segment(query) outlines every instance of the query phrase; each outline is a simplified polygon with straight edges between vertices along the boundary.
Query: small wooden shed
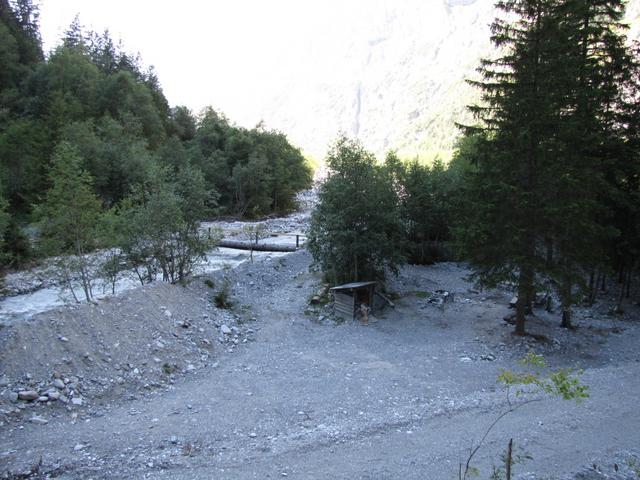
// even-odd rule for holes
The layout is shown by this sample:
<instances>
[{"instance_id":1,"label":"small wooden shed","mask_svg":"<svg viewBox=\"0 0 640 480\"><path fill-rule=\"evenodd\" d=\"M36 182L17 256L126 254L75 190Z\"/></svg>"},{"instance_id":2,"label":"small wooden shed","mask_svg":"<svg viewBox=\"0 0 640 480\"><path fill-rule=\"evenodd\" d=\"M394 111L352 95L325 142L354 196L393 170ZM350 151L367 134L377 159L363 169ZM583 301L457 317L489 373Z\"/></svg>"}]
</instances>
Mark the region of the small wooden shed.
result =
<instances>
[{"instance_id":1,"label":"small wooden shed","mask_svg":"<svg viewBox=\"0 0 640 480\"><path fill-rule=\"evenodd\" d=\"M364 305L371 311L373 311L375 290L377 282L373 281L368 281L364 282L355 282L333 287L330 290L333 295L334 301L334 310L336 314L342 314L350 318L355 318L359 309Z\"/></svg>"}]
</instances>

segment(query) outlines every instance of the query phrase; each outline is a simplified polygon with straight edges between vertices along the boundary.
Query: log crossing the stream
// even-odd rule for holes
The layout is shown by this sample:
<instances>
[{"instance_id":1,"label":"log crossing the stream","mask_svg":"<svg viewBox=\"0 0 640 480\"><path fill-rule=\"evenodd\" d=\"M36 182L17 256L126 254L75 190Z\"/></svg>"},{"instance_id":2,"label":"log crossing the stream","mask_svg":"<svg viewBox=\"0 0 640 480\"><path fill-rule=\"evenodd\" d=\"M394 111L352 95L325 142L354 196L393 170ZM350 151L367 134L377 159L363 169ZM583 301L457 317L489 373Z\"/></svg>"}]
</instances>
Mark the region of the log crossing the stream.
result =
<instances>
[{"instance_id":1,"label":"log crossing the stream","mask_svg":"<svg viewBox=\"0 0 640 480\"><path fill-rule=\"evenodd\" d=\"M256 243L248 241L240 241L223 239L218 243L218 247L222 247L227 248L243 250L263 251L272 252L294 252L298 249L292 245L271 244L265 243Z\"/></svg>"},{"instance_id":2,"label":"log crossing the stream","mask_svg":"<svg viewBox=\"0 0 640 480\"><path fill-rule=\"evenodd\" d=\"M262 232L260 236L263 238L276 237L290 237L295 238L295 245L291 244L275 243L261 242L257 235L255 239L247 240L239 240L223 238L219 241L218 246L219 247L251 251L276 252L295 252L303 245L306 239L306 235L301 233L270 233ZM233 230L224 230L223 235L245 234L246 237L246 232ZM209 235L211 233L209 228Z\"/></svg>"}]
</instances>

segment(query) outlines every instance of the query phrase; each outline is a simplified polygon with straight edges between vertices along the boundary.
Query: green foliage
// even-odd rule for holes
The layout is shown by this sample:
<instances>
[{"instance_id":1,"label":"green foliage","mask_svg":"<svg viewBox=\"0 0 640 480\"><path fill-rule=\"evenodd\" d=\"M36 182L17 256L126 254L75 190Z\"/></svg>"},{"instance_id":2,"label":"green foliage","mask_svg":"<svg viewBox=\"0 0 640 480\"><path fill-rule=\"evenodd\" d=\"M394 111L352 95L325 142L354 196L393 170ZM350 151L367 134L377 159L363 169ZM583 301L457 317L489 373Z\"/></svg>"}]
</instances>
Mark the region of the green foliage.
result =
<instances>
[{"instance_id":1,"label":"green foliage","mask_svg":"<svg viewBox=\"0 0 640 480\"><path fill-rule=\"evenodd\" d=\"M565 368L559 369L544 376L543 372L548 369L546 362L542 356L532 353L528 353L524 358L519 361L520 365L528 369L523 372L514 372L510 370L502 370L497 380L508 388L517 387L516 391L516 395L520 395L525 391L519 387L527 386L532 387L538 391L554 397L559 397L565 400L574 400L579 403L583 400L589 397L588 392L588 386L581 384L579 376L582 373Z\"/></svg>"},{"instance_id":2,"label":"green foliage","mask_svg":"<svg viewBox=\"0 0 640 480\"><path fill-rule=\"evenodd\" d=\"M0 177L6 197L10 202L10 212L25 212L34 204L39 202L42 192L46 189L48 160L51 156L50 141L47 137L45 125L40 121L19 118L9 122L0 123Z\"/></svg>"},{"instance_id":3,"label":"green foliage","mask_svg":"<svg viewBox=\"0 0 640 480\"><path fill-rule=\"evenodd\" d=\"M454 170L446 167L440 160L436 160L431 167L415 161L405 164L399 163L391 164L389 155L384 165L387 170L396 172L392 174L401 202L400 212L405 226L407 238L407 257L410 263L425 264L452 258L448 244L451 239L451 227L454 207L458 186L457 177Z\"/></svg>"},{"instance_id":4,"label":"green foliage","mask_svg":"<svg viewBox=\"0 0 640 480\"><path fill-rule=\"evenodd\" d=\"M275 131L265 131L261 126L248 130L232 126L225 117L208 107L203 113L198 122L194 138L188 144L188 156L193 164L202 170L208 187L220 193L220 204L224 212L253 218L273 212L281 213L291 210L294 206L295 193L311 186L311 171L300 151L290 145L284 135Z\"/></svg>"},{"instance_id":5,"label":"green foliage","mask_svg":"<svg viewBox=\"0 0 640 480\"><path fill-rule=\"evenodd\" d=\"M215 246L217 239L202 235L199 229L199 221L205 215L208 208L209 193L204 190L204 181L201 174L196 170L187 168L178 172L175 179L171 179L170 172L165 168L152 168L144 182L136 186L130 196L124 199L111 216L118 227L111 229L114 234L113 243L122 253L128 264L136 273L141 283L153 281L158 273L162 273L162 280L174 283L184 281L193 271L198 261L204 258L206 252Z\"/></svg>"},{"instance_id":6,"label":"green foliage","mask_svg":"<svg viewBox=\"0 0 640 480\"><path fill-rule=\"evenodd\" d=\"M311 185L311 171L299 150L292 146L283 134L259 127L249 130L236 127L209 107L198 119L185 107L170 108L153 67L144 70L140 57L125 53L121 44L115 44L107 30L101 34L86 31L77 16L64 34L61 43L45 58L42 53L38 28L38 7L32 0L0 0L0 185L8 204L0 207L11 216L9 226L3 227L6 254L2 262L16 266L30 255L30 244L18 225L27 224L35 218L33 205L43 205L44 195L51 185L49 175L54 149L63 144L73 149L80 160L79 169L92 177L91 185L103 205L112 209L110 222L119 226L105 228L87 249L125 244L123 232L129 232L129 238L165 238L159 244L168 245L170 237L198 257L201 246L194 233L197 220L222 213L253 217L289 211L295 206L295 193ZM168 278L180 277L192 268L190 260L180 266L148 255L149 246L138 243L139 255L128 252L151 269L142 278L154 277L153 268L159 268ZM147 199L141 192L161 167L168 167L165 176L173 176L166 192L157 191ZM101 273L114 287L122 260L110 249ZM151 221L163 215L172 227L154 233L150 224L143 235L141 226L122 225L125 219ZM55 234L45 232L42 253L64 248L50 245ZM154 258L152 268L145 258Z\"/></svg>"},{"instance_id":7,"label":"green foliage","mask_svg":"<svg viewBox=\"0 0 640 480\"><path fill-rule=\"evenodd\" d=\"M262 223L256 223L254 224L249 224L244 226L242 230L244 235L249 241L251 246L250 253L250 261L253 262L253 246L258 243L259 239L264 237L265 233L265 225Z\"/></svg>"},{"instance_id":8,"label":"green foliage","mask_svg":"<svg viewBox=\"0 0 640 480\"><path fill-rule=\"evenodd\" d=\"M177 137L182 142L193 140L196 134L197 128L197 122L191 111L185 106L178 106L171 109L171 133Z\"/></svg>"},{"instance_id":9,"label":"green foliage","mask_svg":"<svg viewBox=\"0 0 640 480\"><path fill-rule=\"evenodd\" d=\"M0 190L0 265L4 265L7 259L7 255L5 241L5 236L9 226L11 218L8 209L8 203L6 199L4 199Z\"/></svg>"},{"instance_id":10,"label":"green foliage","mask_svg":"<svg viewBox=\"0 0 640 480\"><path fill-rule=\"evenodd\" d=\"M15 86L20 71L19 62L19 54L16 40L9 29L4 23L0 23L0 65L6 66L0 73L0 90L4 90Z\"/></svg>"},{"instance_id":11,"label":"green foliage","mask_svg":"<svg viewBox=\"0 0 640 480\"><path fill-rule=\"evenodd\" d=\"M383 279L387 268L395 273L404 260L402 255L404 238L403 226L400 219L397 196L384 169L376 165L374 156L368 152L356 141L341 136L332 147L326 160L331 173L320 189L318 205L312 216L309 234L308 247L315 260L334 284L350 281Z\"/></svg>"},{"instance_id":12,"label":"green foliage","mask_svg":"<svg viewBox=\"0 0 640 480\"><path fill-rule=\"evenodd\" d=\"M9 0L0 0L0 57L2 68L0 87L0 91L17 87L32 66L43 59L38 22L39 13L37 4L31 0L20 0L9 3Z\"/></svg>"},{"instance_id":13,"label":"green foliage","mask_svg":"<svg viewBox=\"0 0 640 480\"><path fill-rule=\"evenodd\" d=\"M145 139L137 128L128 129L110 116L106 115L96 121L92 120L70 123L66 125L62 132L62 137L77 147L85 159L85 167L93 176L95 189L107 205L112 205L123 199L131 190L133 185L141 183L154 162L153 156L149 150Z\"/></svg>"},{"instance_id":14,"label":"green foliage","mask_svg":"<svg viewBox=\"0 0 640 480\"><path fill-rule=\"evenodd\" d=\"M166 362L164 362L162 368L163 372L167 375L170 375L178 371L178 366L174 362L174 364Z\"/></svg>"},{"instance_id":15,"label":"green foliage","mask_svg":"<svg viewBox=\"0 0 640 480\"><path fill-rule=\"evenodd\" d=\"M217 308L224 309L228 309L232 307L232 304L230 299L231 293L231 281L228 275L225 274L222 283L221 289L215 294L214 298L214 302Z\"/></svg>"},{"instance_id":16,"label":"green foliage","mask_svg":"<svg viewBox=\"0 0 640 480\"><path fill-rule=\"evenodd\" d=\"M77 150L68 143L64 142L57 146L52 159L52 166L49 176L51 187L47 192L44 202L37 207L36 213L40 220L40 247L46 255L57 255L57 269L73 292L72 282L77 274L80 278L86 300L91 301L93 297L92 290L93 270L92 259L89 254L96 246L96 231L101 209L101 202L92 189L92 180L89 174L81 168L82 160Z\"/></svg>"},{"instance_id":17,"label":"green foliage","mask_svg":"<svg viewBox=\"0 0 640 480\"><path fill-rule=\"evenodd\" d=\"M11 217L4 233L4 252L2 262L7 266L13 268L17 268L26 264L33 256L33 250L29 239L14 217Z\"/></svg>"},{"instance_id":18,"label":"green foliage","mask_svg":"<svg viewBox=\"0 0 640 480\"><path fill-rule=\"evenodd\" d=\"M633 457L632 457L627 460L627 464L633 471L638 478L640 478L640 463L637 458Z\"/></svg>"},{"instance_id":19,"label":"green foliage","mask_svg":"<svg viewBox=\"0 0 640 480\"><path fill-rule=\"evenodd\" d=\"M610 206L619 194L607 178L615 178L619 163L628 163L630 156L622 146L625 132L635 131L631 123L620 117L625 108L624 93L631 90L631 73L634 66L624 44L621 21L625 5L619 0L605 0L597 2L553 0L518 0L497 5L502 14L492 25L492 40L500 56L481 62L482 81L472 82L483 92L483 103L470 108L481 124L465 129L473 138L459 155L471 159L474 168L465 175L466 208L458 229L458 239L482 283L517 282L518 294L516 333L524 334L525 312L537 278L550 277L556 281L562 304L564 326L570 327L570 308L577 300L574 286L584 287L585 271L607 263L607 246L616 236L617 227L610 222Z\"/></svg>"},{"instance_id":20,"label":"green foliage","mask_svg":"<svg viewBox=\"0 0 640 480\"><path fill-rule=\"evenodd\" d=\"M101 100L99 107L102 113L106 113L118 120L127 128L139 129L151 148L155 149L161 145L165 139L166 134L161 113L156 107L153 94L147 85L139 81L130 73L126 71L121 71L107 77L102 87Z\"/></svg>"},{"instance_id":21,"label":"green foliage","mask_svg":"<svg viewBox=\"0 0 640 480\"><path fill-rule=\"evenodd\" d=\"M506 451L501 454L501 463L505 466L497 467L494 466L492 473L489 478L489 480L501 480L503 479L508 480L506 474L506 466L508 462L510 465L510 472L513 476L513 466L524 463L533 459L532 455L525 451L519 446L516 451L511 453L511 455Z\"/></svg>"},{"instance_id":22,"label":"green foliage","mask_svg":"<svg viewBox=\"0 0 640 480\"><path fill-rule=\"evenodd\" d=\"M542 394L567 400L572 400L579 404L588 397L588 386L581 383L580 378L581 372L575 372L569 369L561 369L554 371L550 371L545 359L540 355L530 352L518 362L523 371L502 370L498 377L498 382L504 385L506 392L509 408L500 414L489 426L478 443L472 447L464 465L459 464L459 479L462 480L479 475L479 470L473 466L472 461L492 430L504 417L530 403L540 398L531 398L515 405L511 403L510 394L515 387L516 397L526 392L532 394ZM491 479L511 478L506 472L511 472L511 468L514 464L521 463L531 458L526 452L520 451L512 452L512 440L506 453L502 457L505 469L494 467Z\"/></svg>"},{"instance_id":23,"label":"green foliage","mask_svg":"<svg viewBox=\"0 0 640 480\"><path fill-rule=\"evenodd\" d=\"M41 221L41 246L47 254L55 254L66 253L81 255L91 251L95 245L95 231L101 208L101 201L94 193L92 189L92 179L88 173L82 169L82 159L77 149L64 141L56 147L52 161L52 166L49 176L51 187L47 192L44 202L38 206L37 213Z\"/></svg>"}]
</instances>

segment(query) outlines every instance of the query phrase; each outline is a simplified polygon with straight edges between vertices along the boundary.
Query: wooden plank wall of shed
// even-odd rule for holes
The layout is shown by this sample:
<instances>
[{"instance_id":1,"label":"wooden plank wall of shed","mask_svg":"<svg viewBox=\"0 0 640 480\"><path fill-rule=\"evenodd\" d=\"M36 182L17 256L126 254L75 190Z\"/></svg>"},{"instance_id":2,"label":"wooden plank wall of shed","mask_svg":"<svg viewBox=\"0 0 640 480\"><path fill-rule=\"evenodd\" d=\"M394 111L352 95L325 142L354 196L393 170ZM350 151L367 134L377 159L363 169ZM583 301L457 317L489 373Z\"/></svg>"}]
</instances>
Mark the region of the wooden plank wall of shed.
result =
<instances>
[{"instance_id":1,"label":"wooden plank wall of shed","mask_svg":"<svg viewBox=\"0 0 640 480\"><path fill-rule=\"evenodd\" d=\"M341 313L348 316L351 319L354 315L355 307L354 303L355 299L353 296L343 293L339 292L334 292L334 308L336 313Z\"/></svg>"}]
</instances>

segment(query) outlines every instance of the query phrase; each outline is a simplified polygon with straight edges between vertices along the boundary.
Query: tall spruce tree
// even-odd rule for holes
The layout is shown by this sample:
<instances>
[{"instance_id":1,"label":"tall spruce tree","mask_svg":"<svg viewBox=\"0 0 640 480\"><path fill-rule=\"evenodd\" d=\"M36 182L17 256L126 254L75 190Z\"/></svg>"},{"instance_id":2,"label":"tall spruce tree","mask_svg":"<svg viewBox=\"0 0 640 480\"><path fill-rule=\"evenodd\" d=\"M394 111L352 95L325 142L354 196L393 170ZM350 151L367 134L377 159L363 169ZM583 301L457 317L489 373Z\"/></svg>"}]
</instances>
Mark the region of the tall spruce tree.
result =
<instances>
[{"instance_id":1,"label":"tall spruce tree","mask_svg":"<svg viewBox=\"0 0 640 480\"><path fill-rule=\"evenodd\" d=\"M624 3L620 0L564 0L557 8L555 21L562 40L558 52L559 68L556 109L560 118L553 142L556 161L551 164L547 182L549 208L547 214L552 267L549 273L557 282L562 308L562 327L571 328L571 307L577 300L573 287L578 287L578 293L584 290L586 273L590 268L606 266L609 261L607 245L618 232L612 221L612 212L616 210L616 170L629 159L622 159L624 126L620 120L622 93L629 85L631 58L626 50L621 21L624 15Z\"/></svg>"},{"instance_id":2,"label":"tall spruce tree","mask_svg":"<svg viewBox=\"0 0 640 480\"><path fill-rule=\"evenodd\" d=\"M542 175L550 161L548 139L555 128L556 118L552 94L554 76L552 59L557 33L552 18L557 1L553 0L511 0L498 2L497 7L510 22L499 17L492 25L492 41L501 55L493 60L484 60L479 70L483 77L482 81L472 82L482 90L484 105L471 107L472 111L481 122L480 126L468 129L478 136L477 149L474 161L478 167L469 175L469 207L460 239L481 283L489 285L512 280L517 285L518 299L516 310L516 334L525 334L525 311L534 291L536 274L544 269L544 258L540 255L544 234L542 203L544 179Z\"/></svg>"},{"instance_id":3,"label":"tall spruce tree","mask_svg":"<svg viewBox=\"0 0 640 480\"><path fill-rule=\"evenodd\" d=\"M629 129L630 122L623 120L623 94L629 91L633 62L624 45L623 27L620 22L624 12L622 0L510 0L497 3L498 8L515 21L496 20L492 28L494 44L505 53L496 60L482 62L480 70L484 80L476 83L483 91L484 105L471 108L482 124L469 130L480 135L474 158L477 169L471 174L468 225L462 229L461 239L482 282L493 283L510 279L516 281L518 293L516 333L524 334L525 313L533 296L536 279L551 278L557 286L562 305L562 326L571 328L571 308L578 298L576 287L584 287L588 269L606 264L607 246L617 233L611 214L621 196L616 173L628 160L624 131Z\"/></svg>"},{"instance_id":4,"label":"tall spruce tree","mask_svg":"<svg viewBox=\"0 0 640 480\"><path fill-rule=\"evenodd\" d=\"M630 298L631 282L634 271L639 267L640 257L640 43L636 43L632 48L631 65L628 88L624 89L622 97L622 107L620 111L620 119L616 132L620 132L619 137L623 142L622 148L619 153L617 165L612 175L615 195L612 200L614 208L613 224L620 233L610 247L614 267L617 271L620 284L619 305L625 297ZM618 310L622 309L620 304Z\"/></svg>"}]
</instances>

